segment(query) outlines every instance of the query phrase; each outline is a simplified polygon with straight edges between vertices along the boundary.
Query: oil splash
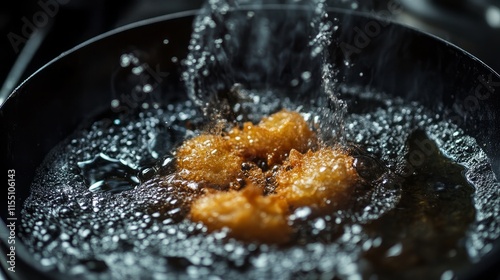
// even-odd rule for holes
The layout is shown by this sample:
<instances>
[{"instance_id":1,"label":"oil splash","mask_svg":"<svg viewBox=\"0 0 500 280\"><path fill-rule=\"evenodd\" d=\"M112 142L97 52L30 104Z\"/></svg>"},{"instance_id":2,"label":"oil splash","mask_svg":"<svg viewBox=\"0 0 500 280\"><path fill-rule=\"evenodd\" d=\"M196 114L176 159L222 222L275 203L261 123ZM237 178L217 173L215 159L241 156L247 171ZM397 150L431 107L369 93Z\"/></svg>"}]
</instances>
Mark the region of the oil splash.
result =
<instances>
[{"instance_id":1,"label":"oil splash","mask_svg":"<svg viewBox=\"0 0 500 280\"><path fill-rule=\"evenodd\" d=\"M328 17L326 0L296 1L285 1L280 13L274 13L272 8L266 11L254 9L266 7L264 1L234 1L212 0L207 2L195 20L187 57L182 63L185 69L182 75L190 98L214 122L223 119L233 121L256 121L238 110L248 97L247 91L263 91L279 89L288 92L277 97L293 96L294 101L308 107L307 111L311 112L311 108L317 109L312 119L324 141L329 143L342 141L343 122L346 111L346 107L343 101L337 97L337 80L335 66L329 63L329 49L333 35L338 29L338 19ZM259 102L259 106L268 106L262 102Z\"/></svg>"}]
</instances>

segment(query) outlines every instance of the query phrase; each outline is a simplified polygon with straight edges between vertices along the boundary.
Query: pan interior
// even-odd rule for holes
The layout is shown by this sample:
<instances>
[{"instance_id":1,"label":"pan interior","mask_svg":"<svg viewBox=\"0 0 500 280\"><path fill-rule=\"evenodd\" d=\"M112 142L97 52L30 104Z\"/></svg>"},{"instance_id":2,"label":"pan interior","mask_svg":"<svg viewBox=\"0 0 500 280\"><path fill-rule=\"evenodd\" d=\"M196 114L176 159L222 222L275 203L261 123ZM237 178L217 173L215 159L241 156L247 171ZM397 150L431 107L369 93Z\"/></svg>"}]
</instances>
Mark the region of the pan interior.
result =
<instances>
[{"instance_id":1,"label":"pan interior","mask_svg":"<svg viewBox=\"0 0 500 280\"><path fill-rule=\"evenodd\" d=\"M143 99L133 107L111 101L108 111L92 119L89 125L83 125L51 151L38 170L23 209L20 238L41 264L71 275L86 278L126 278L183 276L197 278L212 275L231 278L244 277L259 279L277 276L288 278L303 276L341 278L375 275L389 278L403 275L409 279L420 279L425 276L446 277L465 271L490 251L499 234L498 184L485 151L466 129L450 123L443 112L412 100L410 92L387 92L357 85L351 77L358 76L361 84L371 73L357 68L361 63L332 59L336 54L336 41L318 41L317 45L304 44L303 39L327 26L329 32L347 26L352 22L331 14L331 21L318 21L309 29L316 13L294 10L253 13L246 10L227 14L219 20L238 27L231 33L227 24L221 32L231 35L229 40L222 40L219 53L214 44L210 53L225 55L229 64L218 64L223 58L201 66L194 82L181 76L190 70L190 59L211 61L202 48L198 54L195 44L185 60L175 57L185 71L176 74L189 84L186 90L168 90L146 70L136 63L131 52L123 52L116 62L120 69L114 85L124 91L146 94L154 91L169 96L161 101ZM186 219L186 197L161 180L161 175L172 171L172 150L182 141L201 132L210 120L211 114L224 114L234 122L255 121L282 108L297 110L312 124L316 122L326 134L325 141L339 141L356 149L360 164L358 168L368 182L351 209L312 217L307 209L296 209L292 216L297 232L296 242L288 246L249 244L226 238L226 232L207 234L205 228ZM269 52L259 53L258 41L241 48L233 44L264 36ZM222 99L227 107L213 109L208 105ZM202 33L201 41L220 35L216 29L213 34ZM267 34L252 34L255 25L267 30ZM295 31L281 37L276 36L293 27ZM323 47L314 56L313 47ZM304 25L296 23L298 18L306 21ZM331 83L324 83L325 72ZM245 20L233 21L243 15Z\"/></svg>"}]
</instances>

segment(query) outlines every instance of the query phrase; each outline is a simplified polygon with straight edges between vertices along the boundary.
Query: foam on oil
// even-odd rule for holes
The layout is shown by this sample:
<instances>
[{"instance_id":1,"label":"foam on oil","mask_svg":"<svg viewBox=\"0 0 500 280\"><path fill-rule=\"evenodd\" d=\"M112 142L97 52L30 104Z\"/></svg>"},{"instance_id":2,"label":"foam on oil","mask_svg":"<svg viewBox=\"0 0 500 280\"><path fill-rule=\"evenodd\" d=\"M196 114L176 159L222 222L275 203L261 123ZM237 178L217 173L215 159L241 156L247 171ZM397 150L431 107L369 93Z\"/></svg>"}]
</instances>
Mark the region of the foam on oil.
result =
<instances>
[{"instance_id":1,"label":"foam on oil","mask_svg":"<svg viewBox=\"0 0 500 280\"><path fill-rule=\"evenodd\" d=\"M19 237L43 265L53 265L63 272L73 276L107 279L171 277L199 278L211 275L226 278L244 277L249 278L334 277L347 278L374 275L391 278L395 272L404 272L407 278L419 279L422 275L438 276L449 271L458 271L488 251L488 245L499 236L498 218L493 215L498 212L497 182L489 167L487 158L472 138L465 135L457 128L429 114L418 104L407 104L372 94L368 97L346 91L343 97L351 109L345 120L346 141L355 147L356 167L366 180L365 189L360 189L358 198L351 208L322 216L313 216L307 207L297 209L290 218L296 231L295 241L286 246L247 244L227 238L225 232L207 233L204 227L186 219L192 193L169 185L168 175L172 173L172 155L168 153L185 137L198 133L206 124L202 114L188 99L162 108L143 110L120 121L105 119L96 121L88 128L77 132L53 151L47 158L33 183L31 195L25 204ZM272 93L259 93L259 104L273 104L253 107L252 117L258 118L282 107L297 108L289 99L276 102ZM120 189L91 188L90 168L103 171L98 179L120 181ZM130 180L127 188L120 176L128 178L132 175L142 179L140 183ZM119 173L113 168L106 174L109 165L119 165ZM304 116L314 119L314 113L303 111ZM377 106L360 106L367 102ZM158 153L165 156L159 159L155 158Z\"/></svg>"}]
</instances>

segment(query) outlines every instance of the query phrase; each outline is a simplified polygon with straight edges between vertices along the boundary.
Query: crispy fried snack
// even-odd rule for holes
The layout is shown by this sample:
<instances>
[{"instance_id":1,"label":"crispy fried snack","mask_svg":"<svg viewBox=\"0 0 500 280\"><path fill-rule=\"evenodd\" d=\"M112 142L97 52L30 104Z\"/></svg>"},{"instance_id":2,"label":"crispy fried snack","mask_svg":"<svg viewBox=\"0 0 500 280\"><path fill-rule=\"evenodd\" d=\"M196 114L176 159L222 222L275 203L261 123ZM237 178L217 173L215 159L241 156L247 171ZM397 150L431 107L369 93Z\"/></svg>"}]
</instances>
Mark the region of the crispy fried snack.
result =
<instances>
[{"instance_id":1,"label":"crispy fried snack","mask_svg":"<svg viewBox=\"0 0 500 280\"><path fill-rule=\"evenodd\" d=\"M237 154L229 141L222 136L214 135L201 135L184 142L182 146L177 151L177 167L178 173L182 178L199 183L204 183L218 187L226 187L232 182L236 180L241 173L241 166L243 162L243 158Z\"/></svg>"},{"instance_id":2,"label":"crispy fried snack","mask_svg":"<svg viewBox=\"0 0 500 280\"><path fill-rule=\"evenodd\" d=\"M177 150L177 166L178 174L184 179L210 185L224 189L238 178L242 178L241 166L243 162L251 162L260 159L266 160L268 166L280 163L285 159L292 148L303 152L307 151L315 140L314 133L309 128L306 122L299 113L283 110L262 120L260 124L245 123L243 130L235 128L226 136L204 134L186 141Z\"/></svg>"},{"instance_id":3,"label":"crispy fried snack","mask_svg":"<svg viewBox=\"0 0 500 280\"><path fill-rule=\"evenodd\" d=\"M271 166L282 163L287 157L291 149L295 149L302 152L306 152L316 142L315 133L311 131L307 123L299 113L285 110L282 110L262 120L257 126L249 122L244 123L243 129L235 128L228 134L234 146L241 151L241 154L247 159L262 159L267 161L267 165Z\"/></svg>"},{"instance_id":4,"label":"crispy fried snack","mask_svg":"<svg viewBox=\"0 0 500 280\"><path fill-rule=\"evenodd\" d=\"M177 151L177 175L186 180L203 184L211 188L204 188L204 195L192 203L189 217L194 221L204 223L210 232L228 228L230 236L246 241L255 241L265 243L285 243L290 239L291 229L288 223L289 210L297 207L310 206L321 211L341 207L350 195L357 175L352 165L354 159L340 149L322 148L314 152L310 150L317 147L317 137L299 113L283 110L264 119L257 125L245 123L242 129L234 128L226 136L216 135L202 135L186 141ZM269 195L262 194L265 188Z\"/></svg>"},{"instance_id":5,"label":"crispy fried snack","mask_svg":"<svg viewBox=\"0 0 500 280\"><path fill-rule=\"evenodd\" d=\"M262 196L262 189L250 183L241 191L235 191L221 192L209 194L197 200L192 204L190 214L191 219L196 222L202 222L211 231L220 230L224 228L229 228L229 236L246 241L256 241L264 243L283 243L288 242L291 230L287 222L288 211L288 207L287 203L276 195L266 196Z\"/></svg>"},{"instance_id":6,"label":"crispy fried snack","mask_svg":"<svg viewBox=\"0 0 500 280\"><path fill-rule=\"evenodd\" d=\"M353 158L341 150L330 148L323 148L315 152L309 151L303 155L295 150L290 151L289 159L283 164L276 177L277 185L276 192L284 197L287 202L294 208L308 206L320 209L328 209L342 207L351 193L353 185L357 178L357 173L353 167Z\"/></svg>"}]
</instances>

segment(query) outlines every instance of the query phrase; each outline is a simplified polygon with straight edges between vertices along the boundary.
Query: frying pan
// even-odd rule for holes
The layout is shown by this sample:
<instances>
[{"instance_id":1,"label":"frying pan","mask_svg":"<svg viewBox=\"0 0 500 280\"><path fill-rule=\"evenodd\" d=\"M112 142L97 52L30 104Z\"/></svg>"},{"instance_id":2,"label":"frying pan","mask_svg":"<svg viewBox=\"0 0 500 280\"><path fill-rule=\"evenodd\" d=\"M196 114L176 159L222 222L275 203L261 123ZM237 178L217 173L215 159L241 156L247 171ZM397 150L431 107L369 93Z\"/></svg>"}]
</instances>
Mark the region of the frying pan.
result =
<instances>
[{"instance_id":1,"label":"frying pan","mask_svg":"<svg viewBox=\"0 0 500 280\"><path fill-rule=\"evenodd\" d=\"M187 55L193 20L198 11L189 11L139 22L104 34L86 42L64 53L40 69L25 81L14 91L0 108L0 135L1 171L4 175L3 186L7 181L7 170L16 169L16 217L19 217L23 203L30 193L29 189L36 169L50 150L90 118L109 110L112 100L118 98L115 87L128 81L116 73L121 56L125 53L139 51L142 61L148 65L149 76L162 93L186 92L180 77L183 70L173 56L180 60ZM500 177L500 76L476 58L454 45L435 37L398 24L385 21L372 15L337 9L329 9L330 18L337 18L340 27L336 35L336 45L330 49L329 60L336 65L344 84L365 87L410 101L417 101L438 114L444 115L476 139L489 158L495 175ZM2 253L0 257L3 269L8 277L14 279L65 278L51 267L45 267L35 261L18 239L16 245L16 273L8 273L6 258L8 251L7 207L3 206L1 214L2 220L0 227ZM499 239L492 251L461 277L468 279L490 275L499 275L498 267L500 260ZM268 6L261 11L272 13L276 19L293 8L284 6ZM358 33L352 32L356 27L360 30L372 25L362 45ZM155 102L169 102L172 94L157 95ZM346 58L352 63L348 67L344 63Z\"/></svg>"}]
</instances>

